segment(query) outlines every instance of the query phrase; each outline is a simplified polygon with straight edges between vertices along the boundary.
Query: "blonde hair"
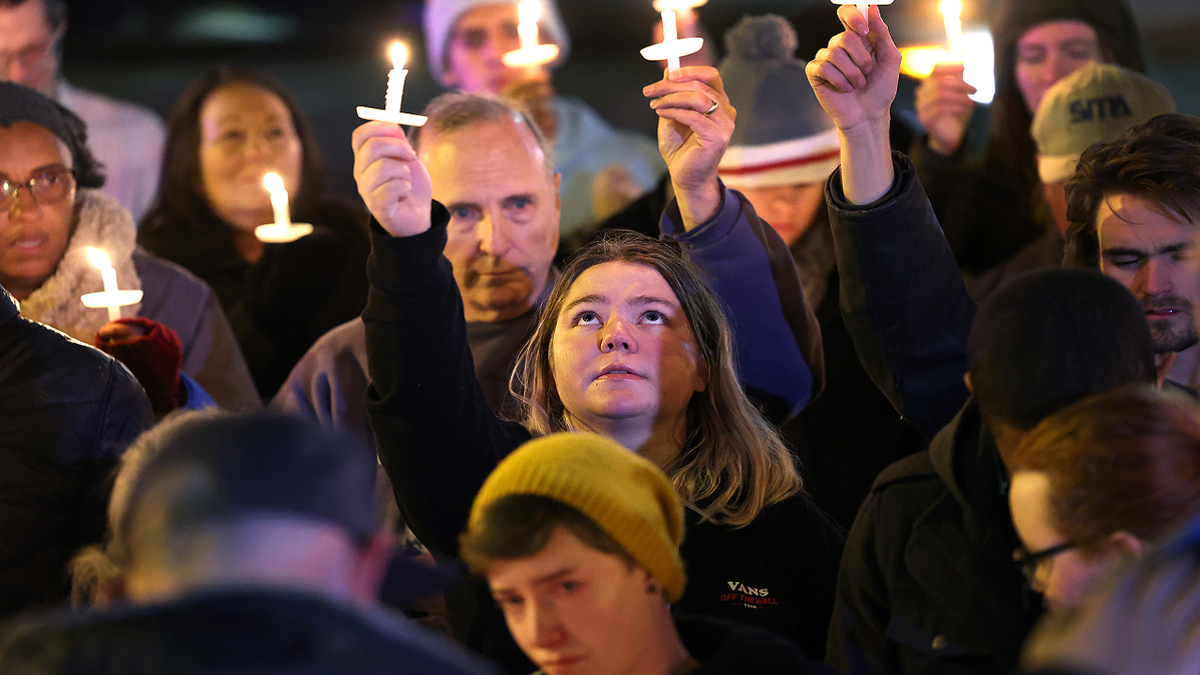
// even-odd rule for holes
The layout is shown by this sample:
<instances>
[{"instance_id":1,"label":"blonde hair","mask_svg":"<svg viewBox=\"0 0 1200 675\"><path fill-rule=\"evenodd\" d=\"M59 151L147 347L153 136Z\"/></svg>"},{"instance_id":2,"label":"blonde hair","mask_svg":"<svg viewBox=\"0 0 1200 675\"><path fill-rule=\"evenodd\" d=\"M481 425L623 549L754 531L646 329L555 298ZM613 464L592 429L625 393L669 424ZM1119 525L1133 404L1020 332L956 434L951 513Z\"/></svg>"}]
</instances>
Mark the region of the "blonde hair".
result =
<instances>
[{"instance_id":1,"label":"blonde hair","mask_svg":"<svg viewBox=\"0 0 1200 675\"><path fill-rule=\"evenodd\" d=\"M544 306L535 333L521 353L510 389L523 404L523 423L532 433L540 435L574 430L558 393L552 370L552 337L572 283L588 268L611 261L644 265L658 272L678 297L710 376L705 390L694 394L687 406L687 435L677 456L663 469L679 491L685 503L711 521L741 528L753 521L765 507L784 500L804 489L795 461L775 428L767 421L747 397L736 374L732 334L717 297L704 282L702 270L683 257L677 246L631 232L615 232L581 250L563 271Z\"/></svg>"}]
</instances>

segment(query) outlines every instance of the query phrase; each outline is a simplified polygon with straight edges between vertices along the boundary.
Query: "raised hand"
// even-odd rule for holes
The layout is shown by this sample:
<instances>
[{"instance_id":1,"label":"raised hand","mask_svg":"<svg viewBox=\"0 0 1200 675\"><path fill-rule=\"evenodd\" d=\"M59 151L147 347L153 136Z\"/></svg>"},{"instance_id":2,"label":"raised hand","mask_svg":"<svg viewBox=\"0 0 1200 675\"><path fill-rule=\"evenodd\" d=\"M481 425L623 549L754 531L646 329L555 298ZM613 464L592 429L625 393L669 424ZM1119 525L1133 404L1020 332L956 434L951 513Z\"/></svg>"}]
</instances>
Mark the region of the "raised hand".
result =
<instances>
[{"instance_id":1,"label":"raised hand","mask_svg":"<svg viewBox=\"0 0 1200 675\"><path fill-rule=\"evenodd\" d=\"M940 154L947 156L954 154L961 145L976 104L968 97L977 90L963 80L963 64L958 62L942 62L936 64L930 76L917 85L915 96L915 106L918 118L927 131L929 148Z\"/></svg>"},{"instance_id":2,"label":"raised hand","mask_svg":"<svg viewBox=\"0 0 1200 675\"><path fill-rule=\"evenodd\" d=\"M838 16L847 30L833 37L806 67L806 74L822 106L837 126L841 143L841 180L844 197L852 204L869 204L887 193L895 179L889 139L890 109L897 89L901 56L880 16L878 6L871 6L866 20L854 5L844 5L838 9Z\"/></svg>"},{"instance_id":3,"label":"raised hand","mask_svg":"<svg viewBox=\"0 0 1200 675\"><path fill-rule=\"evenodd\" d=\"M890 107L897 89L901 56L880 16L878 6L871 5L867 20L851 5L842 5L837 14L847 30L833 37L826 48L821 49L806 67L806 73L821 104L840 130L847 131L866 123L886 123L890 118Z\"/></svg>"},{"instance_id":4,"label":"raised hand","mask_svg":"<svg viewBox=\"0 0 1200 675\"><path fill-rule=\"evenodd\" d=\"M723 89L723 85L716 69L704 66L678 68L662 80L644 88L643 95L652 99L650 106L659 115L658 136L659 149L667 165L686 229L690 229L709 219L719 207L721 195L717 175L717 166L732 137L736 113Z\"/></svg>"},{"instance_id":5,"label":"raised hand","mask_svg":"<svg viewBox=\"0 0 1200 675\"><path fill-rule=\"evenodd\" d=\"M358 191L371 214L385 230L394 236L411 236L428 230L431 224L431 182L427 171L408 142L401 126L391 123L370 121L356 128L351 138L355 159L353 171Z\"/></svg>"}]
</instances>

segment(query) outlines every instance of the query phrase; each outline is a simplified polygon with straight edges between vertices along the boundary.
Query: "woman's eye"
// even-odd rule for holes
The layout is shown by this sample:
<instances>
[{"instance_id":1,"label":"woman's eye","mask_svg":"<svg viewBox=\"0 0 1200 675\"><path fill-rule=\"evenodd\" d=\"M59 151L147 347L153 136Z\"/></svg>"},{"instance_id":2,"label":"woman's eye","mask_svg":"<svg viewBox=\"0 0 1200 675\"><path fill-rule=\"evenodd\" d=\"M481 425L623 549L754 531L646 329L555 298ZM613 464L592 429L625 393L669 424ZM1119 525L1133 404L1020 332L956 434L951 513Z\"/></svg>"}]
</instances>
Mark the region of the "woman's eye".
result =
<instances>
[{"instance_id":1,"label":"woman's eye","mask_svg":"<svg viewBox=\"0 0 1200 675\"><path fill-rule=\"evenodd\" d=\"M599 316L593 312L583 312L576 316L575 324L580 325L593 325L599 323Z\"/></svg>"},{"instance_id":2,"label":"woman's eye","mask_svg":"<svg viewBox=\"0 0 1200 675\"><path fill-rule=\"evenodd\" d=\"M656 324L660 324L665 323L666 316L658 311L651 310L646 312L643 317L645 323Z\"/></svg>"},{"instance_id":3,"label":"woman's eye","mask_svg":"<svg viewBox=\"0 0 1200 675\"><path fill-rule=\"evenodd\" d=\"M285 130L281 127L276 127L266 131L265 136L268 140L272 140L273 141L281 139L285 134Z\"/></svg>"}]
</instances>

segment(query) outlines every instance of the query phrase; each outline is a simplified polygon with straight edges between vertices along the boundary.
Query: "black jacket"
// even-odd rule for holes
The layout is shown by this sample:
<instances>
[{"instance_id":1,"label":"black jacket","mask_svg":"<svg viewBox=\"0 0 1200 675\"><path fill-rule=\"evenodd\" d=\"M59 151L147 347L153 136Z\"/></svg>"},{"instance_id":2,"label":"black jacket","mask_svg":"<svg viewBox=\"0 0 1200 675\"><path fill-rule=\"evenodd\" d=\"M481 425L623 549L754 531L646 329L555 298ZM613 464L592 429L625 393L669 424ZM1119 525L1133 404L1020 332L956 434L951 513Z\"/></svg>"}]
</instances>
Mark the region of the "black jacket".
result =
<instances>
[{"instance_id":1,"label":"black jacket","mask_svg":"<svg viewBox=\"0 0 1200 675\"><path fill-rule=\"evenodd\" d=\"M0 287L0 620L28 608L62 601L69 591L65 562L82 546L100 541L104 533L111 474L126 446L155 420L148 401L138 382L121 364L104 353L45 326L19 316L16 302Z\"/></svg>"},{"instance_id":2,"label":"black jacket","mask_svg":"<svg viewBox=\"0 0 1200 675\"><path fill-rule=\"evenodd\" d=\"M881 675L895 673L959 673L977 675L1010 673L1016 666L1020 648L1040 611L1040 599L1025 590L1024 578L1010 558L1018 543L1007 506L1007 478L993 440L972 401L968 403L958 417L933 439L930 450L896 462L879 476L849 534L842 563L825 661L844 673Z\"/></svg>"},{"instance_id":3,"label":"black jacket","mask_svg":"<svg viewBox=\"0 0 1200 675\"><path fill-rule=\"evenodd\" d=\"M314 594L278 589L243 589L203 591L164 603L125 607L103 612L68 613L46 616L13 632L0 652L0 673L30 675L160 675L166 673L189 673L195 675L323 674L366 675L401 673L416 675L491 675L495 670L457 646L382 609L366 610Z\"/></svg>"},{"instance_id":4,"label":"black jacket","mask_svg":"<svg viewBox=\"0 0 1200 675\"><path fill-rule=\"evenodd\" d=\"M678 616L675 621L677 631L687 651L700 664L688 675L831 675L831 670L819 663L805 658L794 644L770 632L700 616Z\"/></svg>"},{"instance_id":5,"label":"black jacket","mask_svg":"<svg viewBox=\"0 0 1200 675\"><path fill-rule=\"evenodd\" d=\"M851 207L840 193L840 171L831 176L826 193L838 255L844 316L867 372L903 415L927 433L940 428L928 451L897 462L880 475L851 530L839 575L838 596L825 659L846 673L1009 673L1016 665L1018 649L1041 605L1025 595L1023 579L1010 557L1018 543L1007 508L1007 478L991 436L961 381L967 369L966 339L975 310L910 162L897 152L895 185L875 204Z\"/></svg>"},{"instance_id":6,"label":"black jacket","mask_svg":"<svg viewBox=\"0 0 1200 675\"><path fill-rule=\"evenodd\" d=\"M269 401L284 383L290 371L316 339L333 328L358 316L366 302L367 283L364 270L369 249L364 212L337 201L320 202L311 212L297 214L296 220L312 222L316 230L310 235L289 243L265 245L262 257L251 266L235 250L228 226L210 213L197 213L192 221L151 219L138 231L139 243L156 255L183 266L211 286L228 318L261 397Z\"/></svg>"}]
</instances>

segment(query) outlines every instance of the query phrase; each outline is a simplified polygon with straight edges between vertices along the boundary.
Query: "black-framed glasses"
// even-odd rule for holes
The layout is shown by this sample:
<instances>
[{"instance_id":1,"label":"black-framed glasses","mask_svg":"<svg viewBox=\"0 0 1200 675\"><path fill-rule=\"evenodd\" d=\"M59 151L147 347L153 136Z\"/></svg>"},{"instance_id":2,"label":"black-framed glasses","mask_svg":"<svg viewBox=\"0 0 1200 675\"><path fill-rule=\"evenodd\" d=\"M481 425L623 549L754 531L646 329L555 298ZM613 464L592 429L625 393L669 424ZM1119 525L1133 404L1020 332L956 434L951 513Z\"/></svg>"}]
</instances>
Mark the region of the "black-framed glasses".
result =
<instances>
[{"instance_id":1,"label":"black-framed glasses","mask_svg":"<svg viewBox=\"0 0 1200 675\"><path fill-rule=\"evenodd\" d=\"M4 177L0 177L0 211L8 211L17 203L20 189L25 188L29 193L35 204L48 204L57 202L68 196L75 187L75 181L70 169L60 166L40 170L23 183Z\"/></svg>"},{"instance_id":2,"label":"black-framed glasses","mask_svg":"<svg viewBox=\"0 0 1200 675\"><path fill-rule=\"evenodd\" d=\"M1019 567L1029 583L1036 586L1044 577L1049 568L1049 565L1057 555L1076 548L1076 544L1068 541L1036 552L1030 552L1022 547L1014 551L1012 558L1014 563Z\"/></svg>"}]
</instances>

